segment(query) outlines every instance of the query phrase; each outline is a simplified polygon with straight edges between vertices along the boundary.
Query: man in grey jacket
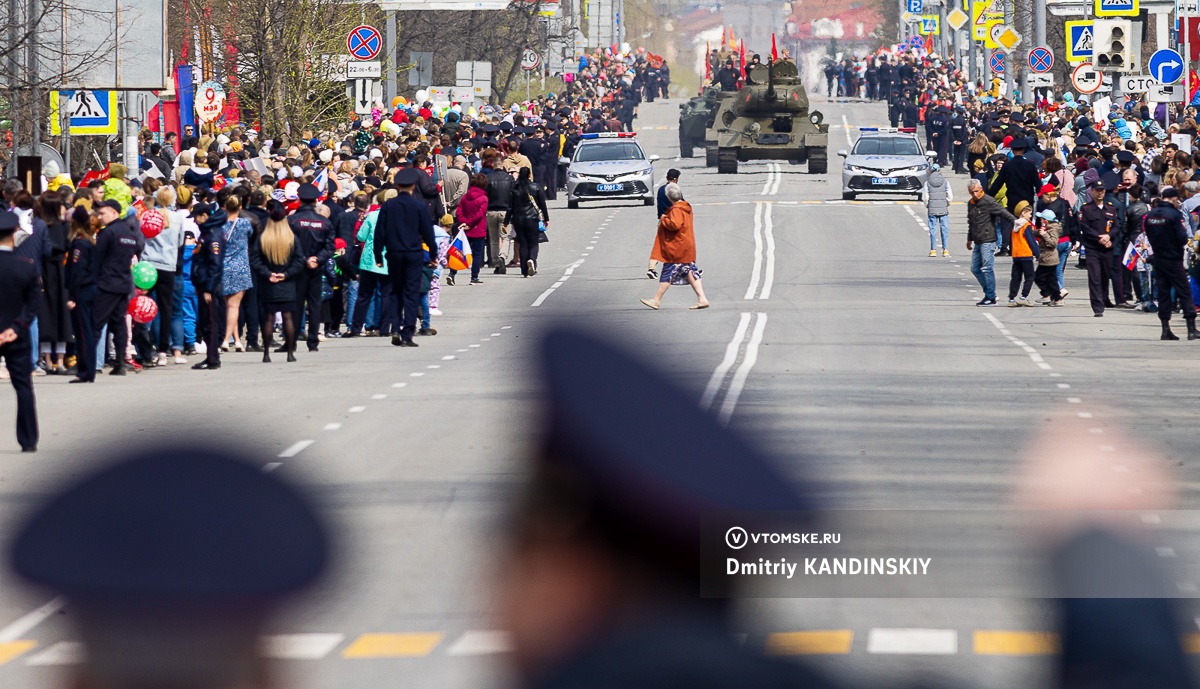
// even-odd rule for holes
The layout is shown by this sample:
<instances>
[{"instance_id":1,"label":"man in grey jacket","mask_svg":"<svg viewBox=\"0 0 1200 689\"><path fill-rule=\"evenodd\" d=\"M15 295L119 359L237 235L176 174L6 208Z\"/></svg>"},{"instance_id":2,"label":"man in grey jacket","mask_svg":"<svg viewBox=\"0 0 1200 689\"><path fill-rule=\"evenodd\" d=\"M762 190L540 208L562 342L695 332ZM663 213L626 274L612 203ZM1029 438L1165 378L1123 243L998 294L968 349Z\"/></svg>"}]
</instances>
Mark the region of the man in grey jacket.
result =
<instances>
[{"instance_id":1,"label":"man in grey jacket","mask_svg":"<svg viewBox=\"0 0 1200 689\"><path fill-rule=\"evenodd\" d=\"M954 199L950 186L940 171L940 165L934 163L927 184L926 202L927 206L927 220L931 245L929 256L933 257L938 255L937 248L939 229L941 238L942 255L946 257L950 256L948 248L950 202Z\"/></svg>"},{"instance_id":2,"label":"man in grey jacket","mask_svg":"<svg viewBox=\"0 0 1200 689\"><path fill-rule=\"evenodd\" d=\"M979 282L984 291L984 298L976 306L994 306L996 302L994 266L996 227L996 219L1003 219L1010 225L1015 222L1015 217L996 201L993 197L986 195L981 182L973 178L968 184L970 199L967 203L968 215L968 239L965 247L972 252L972 260L971 271Z\"/></svg>"}]
</instances>

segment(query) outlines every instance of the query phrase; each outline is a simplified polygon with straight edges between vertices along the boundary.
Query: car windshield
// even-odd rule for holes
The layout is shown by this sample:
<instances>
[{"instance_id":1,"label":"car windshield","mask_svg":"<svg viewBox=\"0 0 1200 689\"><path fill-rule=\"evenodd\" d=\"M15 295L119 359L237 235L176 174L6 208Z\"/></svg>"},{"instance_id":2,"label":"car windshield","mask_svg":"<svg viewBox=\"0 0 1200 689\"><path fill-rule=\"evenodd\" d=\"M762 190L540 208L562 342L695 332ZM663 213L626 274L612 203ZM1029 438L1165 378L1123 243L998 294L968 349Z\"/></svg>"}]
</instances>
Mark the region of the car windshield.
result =
<instances>
[{"instance_id":1,"label":"car windshield","mask_svg":"<svg viewBox=\"0 0 1200 689\"><path fill-rule=\"evenodd\" d=\"M880 155L917 156L922 155L918 144L914 139L906 137L863 137L858 140L853 150L853 155Z\"/></svg>"},{"instance_id":2,"label":"car windshield","mask_svg":"<svg viewBox=\"0 0 1200 689\"><path fill-rule=\"evenodd\" d=\"M643 160L644 156L639 146L631 142L607 142L583 145L579 147L574 161L581 162L631 160Z\"/></svg>"}]
</instances>

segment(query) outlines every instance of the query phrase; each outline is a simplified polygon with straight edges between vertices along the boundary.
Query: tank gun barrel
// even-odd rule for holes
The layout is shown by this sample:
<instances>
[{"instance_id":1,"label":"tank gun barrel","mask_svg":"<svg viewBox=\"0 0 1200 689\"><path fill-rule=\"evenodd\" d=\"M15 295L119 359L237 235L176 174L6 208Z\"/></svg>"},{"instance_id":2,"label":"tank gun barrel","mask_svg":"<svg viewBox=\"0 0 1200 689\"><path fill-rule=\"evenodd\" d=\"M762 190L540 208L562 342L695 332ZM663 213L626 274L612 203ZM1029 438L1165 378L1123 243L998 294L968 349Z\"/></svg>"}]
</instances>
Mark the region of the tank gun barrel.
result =
<instances>
[{"instance_id":1,"label":"tank gun barrel","mask_svg":"<svg viewBox=\"0 0 1200 689\"><path fill-rule=\"evenodd\" d=\"M765 95L768 100L775 100L777 96L774 85L774 58L768 60L768 77L767 90Z\"/></svg>"}]
</instances>

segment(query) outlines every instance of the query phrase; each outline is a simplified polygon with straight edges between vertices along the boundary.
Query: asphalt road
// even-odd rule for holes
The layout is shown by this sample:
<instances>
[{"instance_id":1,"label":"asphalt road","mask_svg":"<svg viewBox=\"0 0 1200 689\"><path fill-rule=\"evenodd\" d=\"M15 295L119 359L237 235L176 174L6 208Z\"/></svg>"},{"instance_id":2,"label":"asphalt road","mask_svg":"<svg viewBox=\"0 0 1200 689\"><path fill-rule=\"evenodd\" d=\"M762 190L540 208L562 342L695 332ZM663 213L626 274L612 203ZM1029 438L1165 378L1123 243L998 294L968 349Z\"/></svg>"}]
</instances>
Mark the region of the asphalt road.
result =
<instances>
[{"instance_id":1,"label":"asphalt road","mask_svg":"<svg viewBox=\"0 0 1200 689\"><path fill-rule=\"evenodd\" d=\"M0 434L0 534L4 534L47 486L75 475L109 448L176 432L244 441L277 470L309 483L337 525L340 558L329 580L284 619L267 645L298 688L497 687L506 684L505 639L489 620L488 595L506 496L522 477L522 454L539 420L531 345L545 326L560 320L589 324L642 347L718 415L754 437L829 504L867 509L986 510L1007 506L1023 448L1054 413L1083 418L1098 440L1129 430L1158 444L1179 476L1187 508L1198 502L1191 388L1200 343L1160 343L1154 316L1123 311L1092 319L1082 270L1068 269L1069 305L1062 309L981 309L965 246L965 177L953 178L952 258L929 258L923 206L891 200L840 201L838 157L825 177L805 174L803 165L744 163L738 176L717 175L698 158L679 161L674 126L678 100L645 105L638 123L642 144L662 157L655 174L677 166L696 214L699 260L712 309L694 313L688 287L672 287L657 313L638 303L656 288L643 274L655 227L654 209L622 201L567 210L559 197L536 278L484 275L484 285L446 288L437 337L420 339L420 349L394 349L383 338L331 341L293 365L261 365L256 354L230 354L216 373L170 367L80 388L53 376L36 382L44 437L38 455L21 455L11 434ZM959 687L1042 687L1054 648L1052 612L1037 600L973 599L755 599L742 606L747 639L863 681L933 676ZM67 606L0 573L0 685L14 689L54 687L78 656ZM831 149L847 147L856 126L887 124L882 105L857 103L818 103L831 124ZM1161 532L1159 547L1190 549L1187 528ZM13 419L14 399L2 393L0 419ZM997 262L998 283L1007 287L1008 263Z\"/></svg>"}]
</instances>

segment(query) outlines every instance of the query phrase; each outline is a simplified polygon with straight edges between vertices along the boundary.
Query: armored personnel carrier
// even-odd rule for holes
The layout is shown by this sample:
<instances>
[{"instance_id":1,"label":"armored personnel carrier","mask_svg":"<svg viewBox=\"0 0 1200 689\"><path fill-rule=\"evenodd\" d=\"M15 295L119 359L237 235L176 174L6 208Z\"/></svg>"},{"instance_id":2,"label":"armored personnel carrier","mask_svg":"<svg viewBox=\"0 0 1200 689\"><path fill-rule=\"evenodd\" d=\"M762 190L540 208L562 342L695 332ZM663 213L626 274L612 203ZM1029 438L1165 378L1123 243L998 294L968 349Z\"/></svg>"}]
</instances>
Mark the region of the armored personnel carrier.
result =
<instances>
[{"instance_id":1,"label":"armored personnel carrier","mask_svg":"<svg viewBox=\"0 0 1200 689\"><path fill-rule=\"evenodd\" d=\"M707 146L706 133L715 116L720 93L720 88L713 86L707 86L701 94L680 105L680 114L678 127L680 156L684 158L691 158L695 148Z\"/></svg>"},{"instance_id":2,"label":"armored personnel carrier","mask_svg":"<svg viewBox=\"0 0 1200 689\"><path fill-rule=\"evenodd\" d=\"M795 63L790 60L780 60L751 72L751 78L757 83L743 87L733 98L724 102L714 118L715 141L716 165L718 173L737 174L739 162L754 160L786 160L797 164L807 162L810 174L825 174L827 169L828 124L824 124L822 112L810 110L806 92L800 80Z\"/></svg>"}]
</instances>

